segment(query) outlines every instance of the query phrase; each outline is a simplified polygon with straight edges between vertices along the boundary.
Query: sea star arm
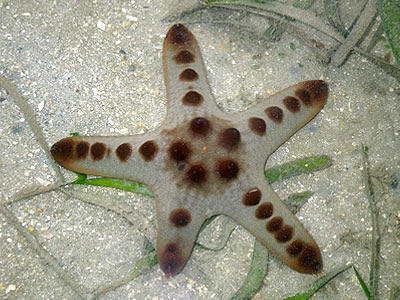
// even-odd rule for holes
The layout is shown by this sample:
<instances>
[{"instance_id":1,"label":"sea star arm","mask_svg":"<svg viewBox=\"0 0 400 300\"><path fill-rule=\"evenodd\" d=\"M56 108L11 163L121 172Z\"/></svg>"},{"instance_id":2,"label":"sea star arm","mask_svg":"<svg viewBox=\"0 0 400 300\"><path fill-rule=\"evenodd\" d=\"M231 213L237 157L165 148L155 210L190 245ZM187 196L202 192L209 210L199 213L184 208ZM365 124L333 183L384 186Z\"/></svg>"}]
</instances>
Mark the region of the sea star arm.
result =
<instances>
[{"instance_id":1,"label":"sea star arm","mask_svg":"<svg viewBox=\"0 0 400 300\"><path fill-rule=\"evenodd\" d=\"M163 60L164 78L167 94L167 114L165 122L166 124L170 123L175 124L182 122L196 115L203 115L220 110L217 106L208 81L206 71L198 44L192 33L184 26L180 24L175 24L168 32L164 41L163 48Z\"/></svg>"},{"instance_id":2,"label":"sea star arm","mask_svg":"<svg viewBox=\"0 0 400 300\"><path fill-rule=\"evenodd\" d=\"M266 158L291 136L313 118L322 108L327 101L328 93L328 84L321 80L313 80L299 83L283 90L271 96L262 102L247 110L236 115L238 124L245 132L243 139L259 154L260 160L258 163L264 163Z\"/></svg>"},{"instance_id":3,"label":"sea star arm","mask_svg":"<svg viewBox=\"0 0 400 300\"><path fill-rule=\"evenodd\" d=\"M207 200L203 201L190 191L183 192L171 185L167 186L163 184L163 199L157 197L160 186L157 186L154 190L156 201L157 223L157 249L159 265L167 277L176 275L184 267L188 260L202 224L206 219L206 211L207 207L204 205Z\"/></svg>"},{"instance_id":4,"label":"sea star arm","mask_svg":"<svg viewBox=\"0 0 400 300\"><path fill-rule=\"evenodd\" d=\"M127 179L150 183L154 181L151 174L156 172L157 163L149 165L148 162L154 159L157 155L158 150L158 145L151 135L145 134L146 135L124 136L76 136L65 138L54 144L51 148L51 152L55 160L62 166L70 170L82 173L110 177L122 178Z\"/></svg>"},{"instance_id":5,"label":"sea star arm","mask_svg":"<svg viewBox=\"0 0 400 300\"><path fill-rule=\"evenodd\" d=\"M284 263L298 272L312 274L322 270L323 264L321 254L319 248L313 238L272 189L270 185L264 180L260 180L262 177L262 171L256 172L254 166L248 175L243 175L240 184L242 188L247 190L243 195L241 199L237 197L228 198L229 205L225 204L219 212L230 216L257 238L263 244L269 249Z\"/></svg>"}]
</instances>

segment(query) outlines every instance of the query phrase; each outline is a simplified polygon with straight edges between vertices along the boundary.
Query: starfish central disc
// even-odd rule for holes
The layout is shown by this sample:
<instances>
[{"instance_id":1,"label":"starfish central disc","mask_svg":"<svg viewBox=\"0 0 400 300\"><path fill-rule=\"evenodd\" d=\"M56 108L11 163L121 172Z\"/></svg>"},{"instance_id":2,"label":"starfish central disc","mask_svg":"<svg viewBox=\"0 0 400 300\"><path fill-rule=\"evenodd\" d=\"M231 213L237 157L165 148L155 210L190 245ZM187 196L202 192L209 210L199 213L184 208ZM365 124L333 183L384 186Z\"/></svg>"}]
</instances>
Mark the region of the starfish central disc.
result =
<instances>
[{"instance_id":1,"label":"starfish central disc","mask_svg":"<svg viewBox=\"0 0 400 300\"><path fill-rule=\"evenodd\" d=\"M168 144L168 152L165 156L165 170L172 172L172 177L176 179L176 183L179 188L198 188L209 195L221 192L225 185L230 183L240 176L241 162L240 156L245 152L245 146L240 139L240 132L231 126L230 122L219 119L213 116L200 116L187 121L171 130L166 132Z\"/></svg>"}]
</instances>

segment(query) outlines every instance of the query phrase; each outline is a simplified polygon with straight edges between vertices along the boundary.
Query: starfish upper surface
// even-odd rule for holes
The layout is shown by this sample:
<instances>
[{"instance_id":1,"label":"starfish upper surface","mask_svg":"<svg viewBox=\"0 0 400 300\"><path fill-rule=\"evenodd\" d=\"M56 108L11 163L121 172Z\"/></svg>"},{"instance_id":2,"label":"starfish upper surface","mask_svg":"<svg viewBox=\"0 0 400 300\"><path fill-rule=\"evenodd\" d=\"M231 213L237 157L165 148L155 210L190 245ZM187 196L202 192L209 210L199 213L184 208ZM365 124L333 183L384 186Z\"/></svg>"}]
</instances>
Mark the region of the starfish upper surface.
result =
<instances>
[{"instance_id":1,"label":"starfish upper surface","mask_svg":"<svg viewBox=\"0 0 400 300\"><path fill-rule=\"evenodd\" d=\"M209 217L219 214L230 216L251 233L288 266L302 273L318 273L322 268L322 260L319 248L312 237L282 202L266 181L264 175L265 162L269 155L305 124L314 117L327 101L328 87L324 81L316 80L299 83L280 92L244 112L233 114L225 113L218 108L211 91L199 47L192 33L184 25L176 24L171 27L166 36L163 46L163 64L168 103L166 121L156 130L145 134L129 136L75 136L62 139L52 146L51 152L55 160L65 168L82 173L127 179L144 182L150 186L155 197L158 229L157 249L159 265L167 276L176 274L181 271L189 257L201 225Z\"/></svg>"}]
</instances>

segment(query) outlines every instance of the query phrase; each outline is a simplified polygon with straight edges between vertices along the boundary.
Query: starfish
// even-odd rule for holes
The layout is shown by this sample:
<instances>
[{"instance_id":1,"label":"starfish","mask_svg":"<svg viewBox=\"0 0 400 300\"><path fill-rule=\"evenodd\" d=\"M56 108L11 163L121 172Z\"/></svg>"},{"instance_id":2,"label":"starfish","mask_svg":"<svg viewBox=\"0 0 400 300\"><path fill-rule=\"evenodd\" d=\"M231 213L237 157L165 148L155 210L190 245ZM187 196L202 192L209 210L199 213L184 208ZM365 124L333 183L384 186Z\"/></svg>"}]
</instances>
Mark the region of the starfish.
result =
<instances>
[{"instance_id":1,"label":"starfish","mask_svg":"<svg viewBox=\"0 0 400 300\"><path fill-rule=\"evenodd\" d=\"M323 264L320 251L314 239L283 203L264 178L265 160L283 143L316 115L326 102L328 95L328 85L322 80L306 81L287 88L244 112L231 114L221 111L216 104L206 76L206 72L199 47L193 34L182 24L174 24L168 32L163 43L163 68L168 101L166 119L157 130L143 134L127 136L75 136L65 138L55 143L50 150L55 160L63 167L81 173L134 180L146 183L153 191L156 206L158 263L166 276L173 276L180 272L188 260L201 226L205 220L214 215L224 214L231 217L251 233L289 267L299 272L311 274L321 272Z\"/></svg>"}]
</instances>

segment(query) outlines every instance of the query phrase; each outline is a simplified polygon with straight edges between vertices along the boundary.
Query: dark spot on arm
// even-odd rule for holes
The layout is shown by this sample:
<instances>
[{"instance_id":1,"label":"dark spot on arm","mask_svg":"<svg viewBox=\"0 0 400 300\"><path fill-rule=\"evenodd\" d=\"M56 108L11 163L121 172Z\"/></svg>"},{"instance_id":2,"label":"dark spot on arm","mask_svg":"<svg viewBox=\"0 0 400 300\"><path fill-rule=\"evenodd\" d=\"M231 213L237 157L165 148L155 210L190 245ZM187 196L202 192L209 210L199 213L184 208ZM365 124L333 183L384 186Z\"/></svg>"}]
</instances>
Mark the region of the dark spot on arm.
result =
<instances>
[{"instance_id":1,"label":"dark spot on arm","mask_svg":"<svg viewBox=\"0 0 400 300\"><path fill-rule=\"evenodd\" d=\"M183 227L189 224L191 220L191 216L190 212L186 209L179 208L172 211L169 216L169 220L174 226L179 227Z\"/></svg>"},{"instance_id":2,"label":"dark spot on arm","mask_svg":"<svg viewBox=\"0 0 400 300\"><path fill-rule=\"evenodd\" d=\"M194 118L190 123L190 128L193 133L196 134L205 136L211 129L211 127L210 123L207 119L200 117L196 117L198 118Z\"/></svg>"},{"instance_id":3,"label":"dark spot on arm","mask_svg":"<svg viewBox=\"0 0 400 300\"><path fill-rule=\"evenodd\" d=\"M90 147L89 143L84 141L80 141L77 145L76 150L76 154L78 159L85 159L87 156L89 151L89 147Z\"/></svg>"},{"instance_id":4,"label":"dark spot on arm","mask_svg":"<svg viewBox=\"0 0 400 300\"><path fill-rule=\"evenodd\" d=\"M158 146L155 141L151 140L149 141L147 141L140 146L138 152L139 150L139 153L145 161L149 162L149 161L153 160L158 151Z\"/></svg>"},{"instance_id":5,"label":"dark spot on arm","mask_svg":"<svg viewBox=\"0 0 400 300\"><path fill-rule=\"evenodd\" d=\"M283 218L279 216L275 216L277 217L274 217L267 223L266 228L268 232L272 233L277 231L281 229L283 225Z\"/></svg>"},{"instance_id":6,"label":"dark spot on arm","mask_svg":"<svg viewBox=\"0 0 400 300\"><path fill-rule=\"evenodd\" d=\"M303 87L302 87L295 91L295 94L301 101L305 106L311 106L317 104L322 105L326 102L329 92L327 83L321 80L314 80L303 82Z\"/></svg>"},{"instance_id":7,"label":"dark spot on arm","mask_svg":"<svg viewBox=\"0 0 400 300\"><path fill-rule=\"evenodd\" d=\"M119 159L123 162L127 161L130 157L132 153L132 148L130 144L128 143L124 143L120 145L119 145L116 150L116 154Z\"/></svg>"},{"instance_id":8,"label":"dark spot on arm","mask_svg":"<svg viewBox=\"0 0 400 300\"><path fill-rule=\"evenodd\" d=\"M260 202L262 195L261 191L257 188L252 188L248 190L243 197L242 202L245 206L252 206L256 205Z\"/></svg>"},{"instance_id":9,"label":"dark spot on arm","mask_svg":"<svg viewBox=\"0 0 400 300\"><path fill-rule=\"evenodd\" d=\"M266 219L272 216L273 212L273 206L271 202L263 202L265 203L261 203L257 208L255 212L255 215L257 219Z\"/></svg>"},{"instance_id":10,"label":"dark spot on arm","mask_svg":"<svg viewBox=\"0 0 400 300\"><path fill-rule=\"evenodd\" d=\"M275 233L275 239L280 243L284 243L289 241L292 239L294 232L294 228L288 225L283 225L283 226L280 230Z\"/></svg>"},{"instance_id":11,"label":"dark spot on arm","mask_svg":"<svg viewBox=\"0 0 400 300\"><path fill-rule=\"evenodd\" d=\"M188 159L192 152L190 148L189 144L183 141L179 141L172 143L168 149L168 151L170 158L178 162L179 161L183 161L187 159Z\"/></svg>"},{"instance_id":12,"label":"dark spot on arm","mask_svg":"<svg viewBox=\"0 0 400 300\"><path fill-rule=\"evenodd\" d=\"M308 91L304 89L300 89L296 91L295 94L302 102L305 106L309 106L312 105L311 97Z\"/></svg>"},{"instance_id":13,"label":"dark spot on arm","mask_svg":"<svg viewBox=\"0 0 400 300\"><path fill-rule=\"evenodd\" d=\"M223 131L219 134L219 138L218 143L224 148L229 151L235 149L239 144L241 139L240 132L235 128L228 128Z\"/></svg>"},{"instance_id":14,"label":"dark spot on arm","mask_svg":"<svg viewBox=\"0 0 400 300\"><path fill-rule=\"evenodd\" d=\"M186 93L182 99L183 104L190 106L196 106L200 105L203 101L203 96L197 92L195 91L188 91L190 92Z\"/></svg>"},{"instance_id":15,"label":"dark spot on arm","mask_svg":"<svg viewBox=\"0 0 400 300\"><path fill-rule=\"evenodd\" d=\"M52 155L57 162L68 161L74 158L74 143L73 139L69 137L70 138L65 138L57 142L51 147L50 151Z\"/></svg>"},{"instance_id":16,"label":"dark spot on arm","mask_svg":"<svg viewBox=\"0 0 400 300\"><path fill-rule=\"evenodd\" d=\"M309 245L308 244L300 254L298 258L298 262L304 273L317 273L321 271L323 266L320 252L317 246Z\"/></svg>"},{"instance_id":17,"label":"dark spot on arm","mask_svg":"<svg viewBox=\"0 0 400 300\"><path fill-rule=\"evenodd\" d=\"M300 111L300 104L297 98L288 96L283 99L283 102L285 106L290 112L295 113L299 111Z\"/></svg>"},{"instance_id":18,"label":"dark spot on arm","mask_svg":"<svg viewBox=\"0 0 400 300\"><path fill-rule=\"evenodd\" d=\"M186 69L180 73L179 78L182 81L194 81L198 80L199 76L195 70L191 69Z\"/></svg>"},{"instance_id":19,"label":"dark spot on arm","mask_svg":"<svg viewBox=\"0 0 400 300\"><path fill-rule=\"evenodd\" d=\"M194 56L191 52L186 50L183 50L178 53L178 54L174 56L174 59L177 64L187 64L192 63L195 61L195 57Z\"/></svg>"},{"instance_id":20,"label":"dark spot on arm","mask_svg":"<svg viewBox=\"0 0 400 300\"><path fill-rule=\"evenodd\" d=\"M260 136L261 136L265 135L266 129L266 123L263 119L254 117L253 117L248 120L248 124L251 131L256 134Z\"/></svg>"},{"instance_id":21,"label":"dark spot on arm","mask_svg":"<svg viewBox=\"0 0 400 300\"><path fill-rule=\"evenodd\" d=\"M171 243L166 244L160 252L158 258L159 264L161 268L167 277L176 275L182 268L185 262L180 248L178 244L176 243L171 242Z\"/></svg>"},{"instance_id":22,"label":"dark spot on arm","mask_svg":"<svg viewBox=\"0 0 400 300\"><path fill-rule=\"evenodd\" d=\"M325 102L328 96L329 91L328 89L328 85L325 81L319 80L315 80L311 81L308 81L304 83L304 88L308 91L312 98L314 103Z\"/></svg>"},{"instance_id":23,"label":"dark spot on arm","mask_svg":"<svg viewBox=\"0 0 400 300\"><path fill-rule=\"evenodd\" d=\"M167 41L172 43L177 46L178 45L183 46L192 44L194 40L194 36L193 35L184 25L180 24L176 24L171 27L166 36Z\"/></svg>"},{"instance_id":24,"label":"dark spot on arm","mask_svg":"<svg viewBox=\"0 0 400 300\"><path fill-rule=\"evenodd\" d=\"M265 112L269 119L275 123L279 124L282 123L283 119L283 112L281 108L274 106L270 107L268 107L265 111Z\"/></svg>"},{"instance_id":25,"label":"dark spot on arm","mask_svg":"<svg viewBox=\"0 0 400 300\"><path fill-rule=\"evenodd\" d=\"M217 170L221 178L227 179L228 180L235 179L237 176L239 171L239 167L237 163L235 161L228 159L219 161Z\"/></svg>"},{"instance_id":26,"label":"dark spot on arm","mask_svg":"<svg viewBox=\"0 0 400 300\"><path fill-rule=\"evenodd\" d=\"M207 177L207 172L205 168L202 164L197 164L192 166L191 166L187 173L187 177L191 183L202 183L206 181Z\"/></svg>"},{"instance_id":27,"label":"dark spot on arm","mask_svg":"<svg viewBox=\"0 0 400 300\"><path fill-rule=\"evenodd\" d=\"M101 143L97 142L92 145L90 149L92 159L95 161L102 160L105 154L106 150L106 145L103 143Z\"/></svg>"},{"instance_id":28,"label":"dark spot on arm","mask_svg":"<svg viewBox=\"0 0 400 300\"><path fill-rule=\"evenodd\" d=\"M305 246L304 242L302 242L302 241L298 239L294 241L288 246L287 246L286 250L288 254L292 256L296 256L301 253Z\"/></svg>"}]
</instances>

